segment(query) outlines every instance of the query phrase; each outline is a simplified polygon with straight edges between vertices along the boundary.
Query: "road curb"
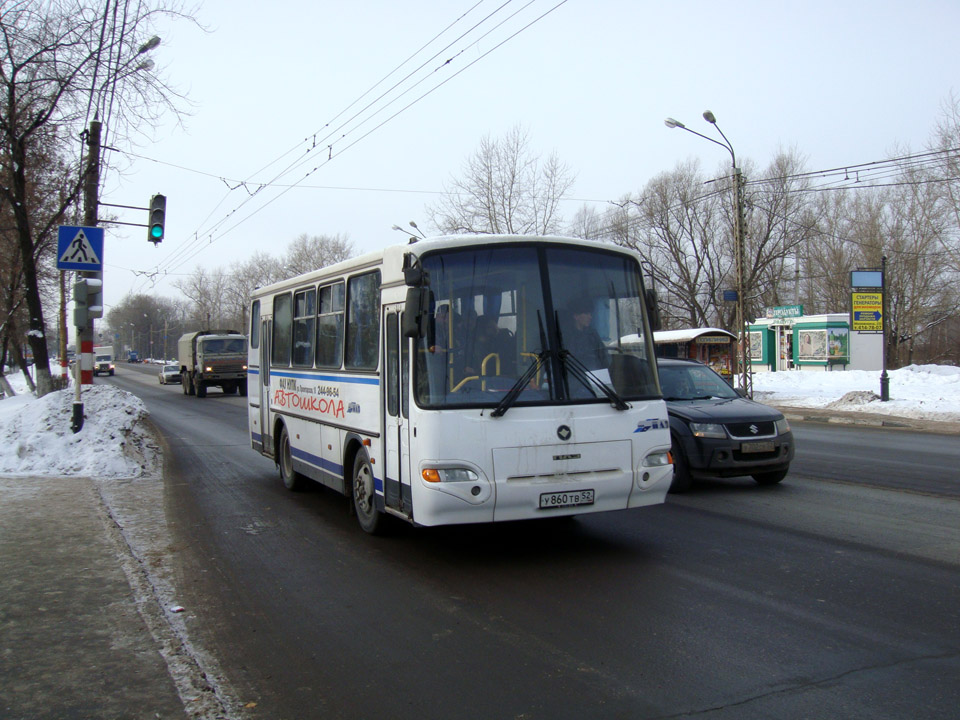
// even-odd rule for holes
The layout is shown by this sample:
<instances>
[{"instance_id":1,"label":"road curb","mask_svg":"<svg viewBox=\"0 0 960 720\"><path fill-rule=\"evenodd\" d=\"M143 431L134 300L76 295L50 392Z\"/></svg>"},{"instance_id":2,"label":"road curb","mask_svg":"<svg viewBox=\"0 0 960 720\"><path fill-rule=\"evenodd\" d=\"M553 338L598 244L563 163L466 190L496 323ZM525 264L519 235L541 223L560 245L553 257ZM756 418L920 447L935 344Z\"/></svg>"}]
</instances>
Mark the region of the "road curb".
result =
<instances>
[{"instance_id":1,"label":"road curb","mask_svg":"<svg viewBox=\"0 0 960 720\"><path fill-rule=\"evenodd\" d=\"M800 408L788 406L772 405L781 411L788 420L794 421L895 429L941 434L960 434L960 423L935 419L910 418L852 411L842 411L825 408Z\"/></svg>"}]
</instances>

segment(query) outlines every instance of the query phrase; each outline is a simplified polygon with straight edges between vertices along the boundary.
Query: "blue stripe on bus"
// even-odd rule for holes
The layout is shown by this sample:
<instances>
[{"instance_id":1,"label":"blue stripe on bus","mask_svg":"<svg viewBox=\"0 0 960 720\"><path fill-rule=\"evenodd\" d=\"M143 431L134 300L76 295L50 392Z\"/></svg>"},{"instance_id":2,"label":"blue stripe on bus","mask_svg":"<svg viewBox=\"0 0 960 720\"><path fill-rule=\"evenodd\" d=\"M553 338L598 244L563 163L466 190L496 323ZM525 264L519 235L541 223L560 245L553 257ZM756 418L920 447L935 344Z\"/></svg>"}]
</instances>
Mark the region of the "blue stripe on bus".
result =
<instances>
[{"instance_id":1,"label":"blue stripe on bus","mask_svg":"<svg viewBox=\"0 0 960 720\"><path fill-rule=\"evenodd\" d=\"M349 376L317 375L273 370L271 376L305 379L310 379L331 382L340 382L356 384L375 385L379 385L379 378L372 378ZM259 368L248 368L248 375L260 375Z\"/></svg>"},{"instance_id":2,"label":"blue stripe on bus","mask_svg":"<svg viewBox=\"0 0 960 720\"><path fill-rule=\"evenodd\" d=\"M379 378L348 376L320 375L283 371L271 370L271 376L331 382L340 382L353 384L374 385L379 385Z\"/></svg>"},{"instance_id":3,"label":"blue stripe on bus","mask_svg":"<svg viewBox=\"0 0 960 720\"><path fill-rule=\"evenodd\" d=\"M342 477L343 473L343 466L339 464L324 459L320 456L315 455L299 448L291 446L291 452L292 456L328 472L334 473Z\"/></svg>"},{"instance_id":4,"label":"blue stripe on bus","mask_svg":"<svg viewBox=\"0 0 960 720\"><path fill-rule=\"evenodd\" d=\"M291 452L292 456L315 467L338 476L339 477L344 477L343 466L339 464L327 460L301 449L291 446ZM374 475L375 490L382 494L384 491L384 487L382 479Z\"/></svg>"}]
</instances>

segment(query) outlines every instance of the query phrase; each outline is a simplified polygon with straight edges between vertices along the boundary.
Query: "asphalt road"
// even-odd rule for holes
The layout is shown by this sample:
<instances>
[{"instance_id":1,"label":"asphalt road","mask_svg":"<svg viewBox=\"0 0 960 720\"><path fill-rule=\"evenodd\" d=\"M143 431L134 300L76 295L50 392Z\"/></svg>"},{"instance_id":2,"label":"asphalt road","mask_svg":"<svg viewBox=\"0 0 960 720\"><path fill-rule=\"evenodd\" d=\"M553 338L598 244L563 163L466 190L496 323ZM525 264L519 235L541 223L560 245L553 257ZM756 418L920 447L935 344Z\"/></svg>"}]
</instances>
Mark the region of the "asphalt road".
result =
<instances>
[{"instance_id":1,"label":"asphalt road","mask_svg":"<svg viewBox=\"0 0 960 720\"><path fill-rule=\"evenodd\" d=\"M166 440L166 502L184 605L191 609L190 636L217 659L250 718L871 718L956 718L960 700L960 448L954 437L795 423L799 457L784 484L764 489L745 478L706 483L660 507L559 521L426 529L401 526L387 538L370 538L359 529L343 498L323 489L293 495L283 488L272 465L249 448L243 398L212 393L200 401L122 364L112 382L143 397Z\"/></svg>"}]
</instances>

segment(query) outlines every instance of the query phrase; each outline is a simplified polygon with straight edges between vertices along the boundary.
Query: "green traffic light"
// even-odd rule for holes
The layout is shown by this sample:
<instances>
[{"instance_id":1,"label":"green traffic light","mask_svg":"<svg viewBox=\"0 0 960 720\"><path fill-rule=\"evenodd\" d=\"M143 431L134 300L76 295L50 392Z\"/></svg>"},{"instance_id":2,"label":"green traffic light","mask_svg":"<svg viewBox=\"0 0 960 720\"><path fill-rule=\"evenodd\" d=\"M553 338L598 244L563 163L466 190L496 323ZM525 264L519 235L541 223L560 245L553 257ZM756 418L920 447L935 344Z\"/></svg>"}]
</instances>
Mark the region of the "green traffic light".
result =
<instances>
[{"instance_id":1,"label":"green traffic light","mask_svg":"<svg viewBox=\"0 0 960 720\"><path fill-rule=\"evenodd\" d=\"M151 237L158 239L163 239L164 230L161 225L153 225L150 230Z\"/></svg>"}]
</instances>

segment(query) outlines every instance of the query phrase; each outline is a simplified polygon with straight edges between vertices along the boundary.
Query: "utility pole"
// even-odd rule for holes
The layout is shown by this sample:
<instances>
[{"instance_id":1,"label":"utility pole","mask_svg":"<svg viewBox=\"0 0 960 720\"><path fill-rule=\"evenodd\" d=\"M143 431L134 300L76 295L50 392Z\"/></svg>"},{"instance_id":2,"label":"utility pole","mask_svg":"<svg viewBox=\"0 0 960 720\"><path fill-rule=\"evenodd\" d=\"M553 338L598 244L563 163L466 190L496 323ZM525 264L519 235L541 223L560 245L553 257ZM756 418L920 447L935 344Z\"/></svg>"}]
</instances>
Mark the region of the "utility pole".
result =
<instances>
[{"instance_id":1,"label":"utility pole","mask_svg":"<svg viewBox=\"0 0 960 720\"><path fill-rule=\"evenodd\" d=\"M61 368L60 381L64 390L67 386L68 362L67 356L68 334L68 330L66 305L65 271L59 271L59 288L60 304L58 316L59 337L58 348Z\"/></svg>"},{"instance_id":2,"label":"utility pole","mask_svg":"<svg viewBox=\"0 0 960 720\"><path fill-rule=\"evenodd\" d=\"M740 386L747 398L753 398L752 381L752 375L750 365L749 333L746 322L745 303L745 240L744 197L744 180L740 168L734 165L734 220L737 297L736 312L736 323L740 340L740 351L738 355L738 373L740 377Z\"/></svg>"},{"instance_id":3,"label":"utility pole","mask_svg":"<svg viewBox=\"0 0 960 720\"><path fill-rule=\"evenodd\" d=\"M737 374L739 378L741 391L749 398L753 397L750 360L749 334L746 322L745 304L746 286L744 194L744 181L741 170L737 165L735 152L731 144L717 124L715 115L708 110L703 113L704 120L713 125L725 142L720 142L687 127L681 122L671 117L666 118L664 122L669 129L680 128L726 149L730 154L732 162L734 198L734 253L736 281L736 330L739 337L737 359Z\"/></svg>"},{"instance_id":4,"label":"utility pole","mask_svg":"<svg viewBox=\"0 0 960 720\"><path fill-rule=\"evenodd\" d=\"M882 370L880 378L881 397L881 401L885 402L889 401L889 376L887 370L888 335L887 330L887 299L886 266L887 259L884 254L881 261L881 324Z\"/></svg>"},{"instance_id":5,"label":"utility pole","mask_svg":"<svg viewBox=\"0 0 960 720\"><path fill-rule=\"evenodd\" d=\"M85 326L76 328L77 362L76 361L75 394L71 428L75 434L82 429L84 422L84 409L81 393L81 385L93 385L93 342L94 336L93 317L87 319ZM95 119L91 121L87 139L87 160L84 178L84 226L95 228L98 224L98 198L101 133L101 122ZM100 280L102 276L101 272L80 271L78 276Z\"/></svg>"}]
</instances>

